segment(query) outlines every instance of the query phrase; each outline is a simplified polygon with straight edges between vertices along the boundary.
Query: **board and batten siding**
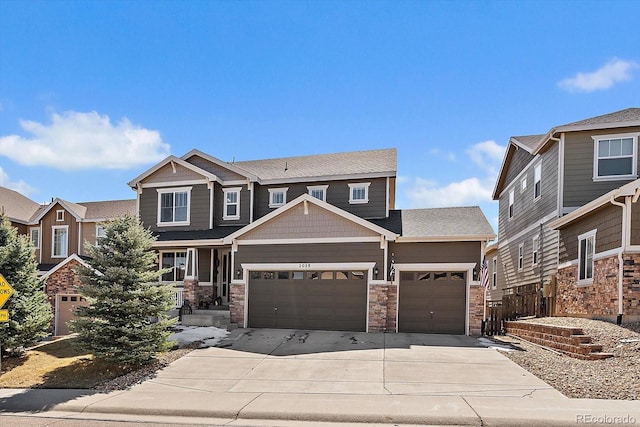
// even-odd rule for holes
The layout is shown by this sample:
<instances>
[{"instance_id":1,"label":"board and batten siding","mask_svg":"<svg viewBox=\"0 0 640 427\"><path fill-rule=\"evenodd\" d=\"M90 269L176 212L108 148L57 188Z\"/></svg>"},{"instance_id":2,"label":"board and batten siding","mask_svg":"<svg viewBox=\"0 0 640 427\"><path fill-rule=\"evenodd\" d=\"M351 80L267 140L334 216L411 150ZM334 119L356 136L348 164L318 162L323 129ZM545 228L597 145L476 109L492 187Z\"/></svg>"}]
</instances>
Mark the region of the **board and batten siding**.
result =
<instances>
[{"instance_id":1,"label":"board and batten siding","mask_svg":"<svg viewBox=\"0 0 640 427\"><path fill-rule=\"evenodd\" d=\"M578 260L578 236L593 230L597 230L595 238L595 254L621 247L622 219L622 208L617 206L608 204L603 207L566 226L560 230L559 253L559 259L560 263Z\"/></svg>"},{"instance_id":2,"label":"board and batten siding","mask_svg":"<svg viewBox=\"0 0 640 427\"><path fill-rule=\"evenodd\" d=\"M41 246L42 258L41 262L44 264L56 264L60 262L65 258L52 257L53 231L53 226L68 226L68 239L67 256L78 253L78 248L79 228L78 223L73 215L62 206L60 204L56 204L47 212L41 220ZM57 211L64 210L64 221L56 221Z\"/></svg>"},{"instance_id":3,"label":"board and batten siding","mask_svg":"<svg viewBox=\"0 0 640 427\"><path fill-rule=\"evenodd\" d=\"M565 134L564 179L563 207L580 207L612 190L629 182L633 179L609 181L594 181L594 156L595 144L592 136L630 133L635 132L640 132L640 127L608 130L607 129L587 132L574 132ZM640 149L636 149L639 157Z\"/></svg>"},{"instance_id":4,"label":"board and batten siding","mask_svg":"<svg viewBox=\"0 0 640 427\"><path fill-rule=\"evenodd\" d=\"M326 202L346 211L363 218L382 218L386 216L386 178L378 178L374 179L353 180L295 183L264 186L260 185L255 185L255 203L254 208L255 220L271 212L277 208L269 208L269 189L278 188L287 188L287 202L291 201L300 196L308 193L307 187L314 186L328 185L326 193ZM349 184L361 183L370 182L368 198L369 196L369 203L349 204L350 192Z\"/></svg>"},{"instance_id":5,"label":"board and batten siding","mask_svg":"<svg viewBox=\"0 0 640 427\"><path fill-rule=\"evenodd\" d=\"M297 263L301 264L312 263L326 263L375 262L378 269L383 272L384 250L380 249L380 242L352 242L350 243L292 244L258 245L239 245L234 258L235 265L233 269L234 278L238 279L237 270L242 264L251 263L272 263L276 264L289 263Z\"/></svg>"},{"instance_id":6,"label":"board and batten siding","mask_svg":"<svg viewBox=\"0 0 640 427\"><path fill-rule=\"evenodd\" d=\"M198 230L209 229L210 191L205 184L195 184L187 187L191 187L190 200L190 225L186 226L164 226L158 227L158 188L144 188L139 197L140 207L140 217L142 222L145 227L150 227L152 231L185 230ZM172 188L181 188L184 186L176 187L167 186L162 188L162 190L169 190Z\"/></svg>"}]
</instances>

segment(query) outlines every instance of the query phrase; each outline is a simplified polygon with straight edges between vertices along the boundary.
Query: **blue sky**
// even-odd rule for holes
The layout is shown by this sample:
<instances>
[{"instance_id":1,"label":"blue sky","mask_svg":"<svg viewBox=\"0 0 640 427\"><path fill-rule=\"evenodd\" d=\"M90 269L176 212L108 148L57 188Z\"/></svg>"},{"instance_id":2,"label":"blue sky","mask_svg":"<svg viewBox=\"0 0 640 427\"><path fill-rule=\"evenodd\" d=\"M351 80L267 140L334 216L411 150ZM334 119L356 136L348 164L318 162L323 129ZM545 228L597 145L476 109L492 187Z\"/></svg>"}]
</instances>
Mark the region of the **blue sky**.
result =
<instances>
[{"instance_id":1,"label":"blue sky","mask_svg":"<svg viewBox=\"0 0 640 427\"><path fill-rule=\"evenodd\" d=\"M640 2L634 1L237 1L4 1L0 2L0 183L40 202L56 197L76 202L136 197L126 183L171 153L180 156L195 147L225 161L255 159L394 147L398 148L398 209L479 204L495 228L498 207L490 197L509 136L545 133L553 126L640 105Z\"/></svg>"}]
</instances>

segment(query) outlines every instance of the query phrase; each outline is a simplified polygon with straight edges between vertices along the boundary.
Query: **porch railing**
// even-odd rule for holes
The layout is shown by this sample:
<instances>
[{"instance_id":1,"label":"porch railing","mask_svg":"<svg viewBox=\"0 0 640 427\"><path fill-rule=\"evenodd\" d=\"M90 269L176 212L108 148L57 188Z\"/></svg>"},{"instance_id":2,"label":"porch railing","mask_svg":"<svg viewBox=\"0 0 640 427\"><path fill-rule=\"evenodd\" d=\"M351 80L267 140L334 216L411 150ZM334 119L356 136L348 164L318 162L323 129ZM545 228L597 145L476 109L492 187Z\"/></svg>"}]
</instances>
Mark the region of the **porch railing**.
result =
<instances>
[{"instance_id":1,"label":"porch railing","mask_svg":"<svg viewBox=\"0 0 640 427\"><path fill-rule=\"evenodd\" d=\"M174 294L175 308L181 308L184 302L184 289L182 288L174 288Z\"/></svg>"}]
</instances>

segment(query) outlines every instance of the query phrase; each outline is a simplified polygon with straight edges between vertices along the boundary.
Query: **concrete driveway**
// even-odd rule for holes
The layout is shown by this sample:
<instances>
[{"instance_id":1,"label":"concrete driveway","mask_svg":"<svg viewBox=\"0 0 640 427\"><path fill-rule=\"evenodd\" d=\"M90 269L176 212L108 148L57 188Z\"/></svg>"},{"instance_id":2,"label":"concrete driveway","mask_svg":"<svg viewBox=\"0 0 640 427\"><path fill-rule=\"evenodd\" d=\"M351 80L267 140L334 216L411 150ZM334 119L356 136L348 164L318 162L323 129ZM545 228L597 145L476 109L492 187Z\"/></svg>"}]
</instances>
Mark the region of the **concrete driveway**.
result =
<instances>
[{"instance_id":1,"label":"concrete driveway","mask_svg":"<svg viewBox=\"0 0 640 427\"><path fill-rule=\"evenodd\" d=\"M564 398L561 394L496 351L481 344L476 338L464 336L413 334L375 334L344 332L259 329L237 329L216 348L196 350L159 372L157 377L135 387L132 391L143 392L147 390L173 392L183 390L222 393L264 393L459 396L521 397L534 394L538 397Z\"/></svg>"}]
</instances>

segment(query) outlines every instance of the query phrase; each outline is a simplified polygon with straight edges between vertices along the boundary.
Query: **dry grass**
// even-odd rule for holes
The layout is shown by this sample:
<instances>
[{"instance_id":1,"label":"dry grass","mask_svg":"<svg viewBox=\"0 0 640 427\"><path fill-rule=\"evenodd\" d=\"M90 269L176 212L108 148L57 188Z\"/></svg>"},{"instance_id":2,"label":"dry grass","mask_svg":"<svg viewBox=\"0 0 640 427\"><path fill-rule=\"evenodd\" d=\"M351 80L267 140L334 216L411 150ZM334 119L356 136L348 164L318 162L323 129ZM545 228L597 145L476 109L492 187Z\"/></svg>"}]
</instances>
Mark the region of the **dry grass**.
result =
<instances>
[{"instance_id":1,"label":"dry grass","mask_svg":"<svg viewBox=\"0 0 640 427\"><path fill-rule=\"evenodd\" d=\"M0 379L0 388L77 388L81 389L92 388L99 384L122 375L128 372L119 367L99 362L94 359L93 355L78 348L74 338L67 338L40 345L29 350L22 357L3 358Z\"/></svg>"}]
</instances>

